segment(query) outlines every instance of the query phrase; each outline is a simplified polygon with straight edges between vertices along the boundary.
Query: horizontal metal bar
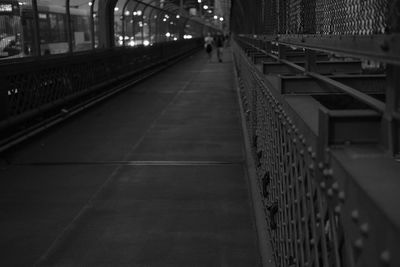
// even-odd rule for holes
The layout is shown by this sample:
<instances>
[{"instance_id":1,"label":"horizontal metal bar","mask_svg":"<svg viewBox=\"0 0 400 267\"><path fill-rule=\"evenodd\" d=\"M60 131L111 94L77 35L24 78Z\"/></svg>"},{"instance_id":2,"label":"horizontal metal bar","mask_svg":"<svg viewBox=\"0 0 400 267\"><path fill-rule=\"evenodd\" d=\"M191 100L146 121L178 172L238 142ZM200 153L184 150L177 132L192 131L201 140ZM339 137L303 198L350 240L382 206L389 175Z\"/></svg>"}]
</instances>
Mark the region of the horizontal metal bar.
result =
<instances>
[{"instance_id":1,"label":"horizontal metal bar","mask_svg":"<svg viewBox=\"0 0 400 267\"><path fill-rule=\"evenodd\" d=\"M343 73L359 74L362 72L361 67L361 61L320 61L316 62L318 73L324 74ZM263 62L263 74L297 74L302 72L289 66L285 64L276 62ZM306 62L294 62L295 64L300 66L304 68Z\"/></svg>"},{"instance_id":2,"label":"horizontal metal bar","mask_svg":"<svg viewBox=\"0 0 400 267\"><path fill-rule=\"evenodd\" d=\"M280 44L330 53L337 53L349 56L369 59L377 61L400 65L400 46L397 45L400 43L400 34L380 34L376 35L306 35L278 35L258 36L257 38L262 40L275 42Z\"/></svg>"},{"instance_id":3,"label":"horizontal metal bar","mask_svg":"<svg viewBox=\"0 0 400 267\"><path fill-rule=\"evenodd\" d=\"M14 165L21 166L54 166L75 165L112 165L135 166L192 166L223 165L228 165L243 164L243 161L77 161L75 162L30 162L26 163L16 164Z\"/></svg>"},{"instance_id":4,"label":"horizontal metal bar","mask_svg":"<svg viewBox=\"0 0 400 267\"><path fill-rule=\"evenodd\" d=\"M283 94L328 94L332 93L337 94L343 94L344 92L330 83L323 83L311 77L301 75L291 76L279 75L277 80L275 78L275 84L281 92ZM362 94L384 94L386 77L383 75L329 75L328 78L345 86L349 86Z\"/></svg>"},{"instance_id":5,"label":"horizontal metal bar","mask_svg":"<svg viewBox=\"0 0 400 267\"><path fill-rule=\"evenodd\" d=\"M376 110L382 112L382 114L385 110L385 103L374 98L353 88L323 75L311 72L309 72L306 74L321 81L325 82L346 93L367 104Z\"/></svg>"}]
</instances>

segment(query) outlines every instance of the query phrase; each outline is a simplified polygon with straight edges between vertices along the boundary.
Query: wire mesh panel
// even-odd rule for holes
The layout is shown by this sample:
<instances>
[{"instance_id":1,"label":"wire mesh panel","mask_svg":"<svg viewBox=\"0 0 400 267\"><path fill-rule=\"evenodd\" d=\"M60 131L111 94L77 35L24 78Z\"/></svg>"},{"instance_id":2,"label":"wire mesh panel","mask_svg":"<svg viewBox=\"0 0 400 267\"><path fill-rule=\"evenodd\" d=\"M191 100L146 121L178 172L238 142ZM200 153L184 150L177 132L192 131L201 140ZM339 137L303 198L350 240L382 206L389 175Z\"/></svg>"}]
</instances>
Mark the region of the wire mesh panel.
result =
<instances>
[{"instance_id":1,"label":"wire mesh panel","mask_svg":"<svg viewBox=\"0 0 400 267\"><path fill-rule=\"evenodd\" d=\"M387 27L389 0L367 0L363 1L357 0L327 0L325 1L317 1L316 13L317 15L317 33L326 34L377 34L384 33Z\"/></svg>"},{"instance_id":2,"label":"wire mesh panel","mask_svg":"<svg viewBox=\"0 0 400 267\"><path fill-rule=\"evenodd\" d=\"M1 104L0 109L0 128L5 135L5 130L9 124L23 122L27 117L33 117L37 113L42 115L51 109L57 113L59 109L86 97L93 93L99 94L103 91L112 89L111 83L121 82L126 77L132 77L161 62L187 53L201 46L201 39L192 39L153 45L152 47L142 47L135 49L123 49L95 54L87 54L83 57L60 57L27 62L22 67L18 64L2 64L0 74L1 87L0 94ZM22 128L25 124L17 125Z\"/></svg>"},{"instance_id":3,"label":"wire mesh panel","mask_svg":"<svg viewBox=\"0 0 400 267\"><path fill-rule=\"evenodd\" d=\"M272 0L264 0L265 13L262 20L264 25L264 31L256 33L268 34L314 34L312 33L327 35L335 34L356 35L381 34L391 30L388 23L390 15L389 13L395 9L394 6L397 0L284 0L280 1ZM242 33L255 33L257 32L246 32L246 25L251 24L252 20L248 19L254 17L246 6L249 5L247 1L242 0L233 8L233 17L241 15L240 12L245 13L246 21L233 30Z\"/></svg>"}]
</instances>

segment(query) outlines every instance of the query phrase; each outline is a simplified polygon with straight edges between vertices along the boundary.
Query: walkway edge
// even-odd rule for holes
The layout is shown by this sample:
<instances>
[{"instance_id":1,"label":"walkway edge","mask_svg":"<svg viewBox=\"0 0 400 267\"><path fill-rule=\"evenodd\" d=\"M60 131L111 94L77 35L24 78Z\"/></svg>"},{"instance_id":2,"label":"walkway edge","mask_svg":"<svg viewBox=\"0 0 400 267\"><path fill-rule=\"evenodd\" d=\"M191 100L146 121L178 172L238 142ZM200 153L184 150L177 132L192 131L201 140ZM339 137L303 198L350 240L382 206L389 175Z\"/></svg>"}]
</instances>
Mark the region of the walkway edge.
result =
<instances>
[{"instance_id":1,"label":"walkway edge","mask_svg":"<svg viewBox=\"0 0 400 267\"><path fill-rule=\"evenodd\" d=\"M249 139L244 111L242 103L240 100L240 94L238 82L237 71L233 52L232 55L234 82L234 89L236 92L238 105L239 105L244 147L245 161L245 174L248 182L250 195L254 212L254 216L256 227L259 250L263 267L276 267L272 246L270 242L271 239L268 230L267 222L265 219L265 214L260 192L257 185L257 179L256 166L252 155L252 151Z\"/></svg>"}]
</instances>

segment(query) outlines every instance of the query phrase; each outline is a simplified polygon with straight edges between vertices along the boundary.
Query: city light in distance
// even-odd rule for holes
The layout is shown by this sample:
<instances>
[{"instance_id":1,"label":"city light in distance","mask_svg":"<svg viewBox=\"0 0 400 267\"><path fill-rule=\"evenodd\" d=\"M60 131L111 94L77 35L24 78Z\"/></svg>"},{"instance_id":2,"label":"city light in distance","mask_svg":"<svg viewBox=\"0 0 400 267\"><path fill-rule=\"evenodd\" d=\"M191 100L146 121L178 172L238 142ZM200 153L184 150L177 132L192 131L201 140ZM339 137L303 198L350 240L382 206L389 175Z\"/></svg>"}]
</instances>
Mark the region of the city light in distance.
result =
<instances>
[{"instance_id":1,"label":"city light in distance","mask_svg":"<svg viewBox=\"0 0 400 267\"><path fill-rule=\"evenodd\" d=\"M225 20L223 19L225 18L221 17L219 19L221 22Z\"/></svg>"},{"instance_id":2,"label":"city light in distance","mask_svg":"<svg viewBox=\"0 0 400 267\"><path fill-rule=\"evenodd\" d=\"M165 35L166 37L170 37L171 35L168 31Z\"/></svg>"},{"instance_id":3,"label":"city light in distance","mask_svg":"<svg viewBox=\"0 0 400 267\"><path fill-rule=\"evenodd\" d=\"M204 5L203 8L203 9L207 10L209 8L208 5Z\"/></svg>"}]
</instances>

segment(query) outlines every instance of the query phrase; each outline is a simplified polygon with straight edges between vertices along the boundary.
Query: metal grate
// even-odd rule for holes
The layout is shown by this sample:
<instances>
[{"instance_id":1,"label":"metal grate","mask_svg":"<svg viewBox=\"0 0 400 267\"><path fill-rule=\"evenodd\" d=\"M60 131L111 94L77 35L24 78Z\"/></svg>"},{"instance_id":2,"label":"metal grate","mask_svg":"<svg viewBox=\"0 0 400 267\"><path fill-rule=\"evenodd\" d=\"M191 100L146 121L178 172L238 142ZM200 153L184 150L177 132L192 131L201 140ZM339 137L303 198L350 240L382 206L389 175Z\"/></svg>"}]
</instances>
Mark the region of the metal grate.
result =
<instances>
[{"instance_id":1,"label":"metal grate","mask_svg":"<svg viewBox=\"0 0 400 267\"><path fill-rule=\"evenodd\" d=\"M327 35L335 34L357 35L380 34L384 33L388 31L389 13L390 7L396 0L294 0L282 1L268 0L266 4L269 17L266 22L266 31L270 34L278 33L283 34L299 34L304 33L309 34L313 33ZM271 25L277 25L272 28Z\"/></svg>"}]
</instances>

